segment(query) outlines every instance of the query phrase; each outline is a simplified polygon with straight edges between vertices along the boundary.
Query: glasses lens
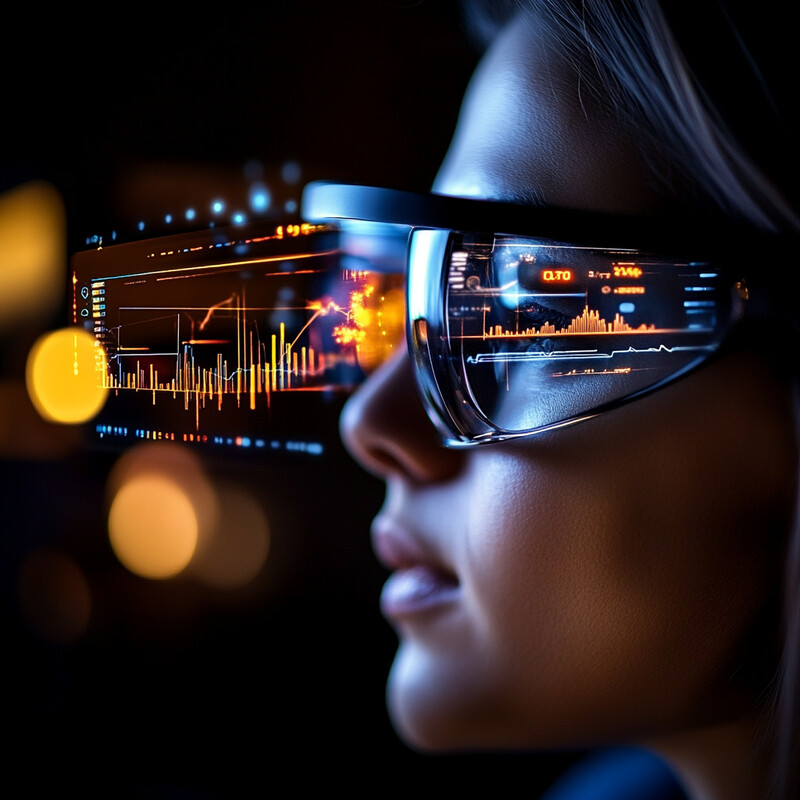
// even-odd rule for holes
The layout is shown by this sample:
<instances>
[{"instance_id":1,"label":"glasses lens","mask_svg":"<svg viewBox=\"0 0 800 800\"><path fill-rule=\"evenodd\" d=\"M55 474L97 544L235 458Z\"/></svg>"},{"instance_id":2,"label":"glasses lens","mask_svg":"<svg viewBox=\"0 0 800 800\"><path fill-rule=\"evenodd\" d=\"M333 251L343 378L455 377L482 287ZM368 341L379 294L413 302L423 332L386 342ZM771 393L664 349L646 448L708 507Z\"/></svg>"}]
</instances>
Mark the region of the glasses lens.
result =
<instances>
[{"instance_id":1,"label":"glasses lens","mask_svg":"<svg viewBox=\"0 0 800 800\"><path fill-rule=\"evenodd\" d=\"M468 441L519 434L569 421L649 390L693 367L716 349L732 319L733 299L730 282L705 262L675 259L644 252L580 247L510 236L476 236L449 232L419 230L413 234L409 286L412 347L416 349L425 392L437 415L456 438Z\"/></svg>"}]
</instances>

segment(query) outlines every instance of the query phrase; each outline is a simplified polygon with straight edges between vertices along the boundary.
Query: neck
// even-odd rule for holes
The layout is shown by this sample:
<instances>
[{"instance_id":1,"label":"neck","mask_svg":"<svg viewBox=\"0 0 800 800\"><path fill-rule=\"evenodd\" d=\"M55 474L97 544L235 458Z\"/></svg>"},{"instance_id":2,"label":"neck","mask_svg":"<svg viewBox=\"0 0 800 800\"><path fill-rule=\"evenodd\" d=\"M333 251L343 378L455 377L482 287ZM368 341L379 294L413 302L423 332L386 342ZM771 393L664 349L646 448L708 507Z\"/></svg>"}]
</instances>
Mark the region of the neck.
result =
<instances>
[{"instance_id":1,"label":"neck","mask_svg":"<svg viewBox=\"0 0 800 800\"><path fill-rule=\"evenodd\" d=\"M680 733L648 742L644 745L658 753L670 764L691 800L767 800L769 784L769 753L762 740L761 728L758 719L749 717L734 722Z\"/></svg>"}]
</instances>

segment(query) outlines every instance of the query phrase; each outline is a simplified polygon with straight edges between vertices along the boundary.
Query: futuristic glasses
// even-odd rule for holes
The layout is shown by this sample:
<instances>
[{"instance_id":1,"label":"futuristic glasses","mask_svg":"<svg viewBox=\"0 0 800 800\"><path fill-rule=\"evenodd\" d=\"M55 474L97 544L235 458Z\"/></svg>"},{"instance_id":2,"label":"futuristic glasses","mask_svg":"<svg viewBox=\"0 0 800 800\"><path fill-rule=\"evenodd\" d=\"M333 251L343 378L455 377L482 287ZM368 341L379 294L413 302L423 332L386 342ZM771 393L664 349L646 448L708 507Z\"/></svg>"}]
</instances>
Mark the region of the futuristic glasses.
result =
<instances>
[{"instance_id":1,"label":"futuristic glasses","mask_svg":"<svg viewBox=\"0 0 800 800\"><path fill-rule=\"evenodd\" d=\"M527 436L582 421L656 390L705 363L718 352L735 325L753 310L752 285L745 282L746 265L756 262L761 270L774 269L775 253L782 252L778 237L716 231L711 225L680 219L634 218L339 184L313 183L305 189L302 210L304 219L336 223L347 236L370 235L384 238L384 263L407 270L407 336L419 392L428 413L448 446L466 446ZM768 292L755 292L762 308Z\"/></svg>"}]
</instances>

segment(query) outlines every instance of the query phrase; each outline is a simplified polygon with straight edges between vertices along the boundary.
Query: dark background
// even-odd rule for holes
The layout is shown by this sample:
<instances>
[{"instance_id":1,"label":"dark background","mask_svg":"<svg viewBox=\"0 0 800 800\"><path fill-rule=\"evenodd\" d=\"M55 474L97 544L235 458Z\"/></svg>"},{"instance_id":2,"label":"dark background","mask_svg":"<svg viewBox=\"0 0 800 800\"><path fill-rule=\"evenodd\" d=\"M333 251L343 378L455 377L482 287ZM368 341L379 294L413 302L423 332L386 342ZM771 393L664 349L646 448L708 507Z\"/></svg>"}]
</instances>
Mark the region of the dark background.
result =
<instances>
[{"instance_id":1,"label":"dark background","mask_svg":"<svg viewBox=\"0 0 800 800\"><path fill-rule=\"evenodd\" d=\"M272 551L262 574L246 589L212 590L186 578L152 582L130 574L112 555L105 529L104 484L117 456L63 443L64 430L31 421L23 402L3 407L18 429L36 428L28 450L19 440L0 442L4 681L2 775L35 789L49 784L64 790L102 790L108 797L217 798L290 790L438 788L459 791L485 779L497 787L522 785L533 796L559 760L507 755L422 756L408 751L395 737L386 718L382 691L396 641L376 609L383 576L369 549L368 530L383 490L335 445L322 460L209 461L207 469L257 491L272 522ZM147 220L146 234L162 233L164 213L187 203L202 205L217 192L235 195L245 183L245 166L256 160L272 183L287 159L301 166L303 181L321 177L422 189L429 186L455 123L460 96L477 57L460 28L454 3L440 1L301 2L262 4L256 12L230 3L176 10L130 6L86 14L15 10L4 36L0 191L39 177L56 186L66 203L69 253L84 247L90 235L131 237L136 221ZM58 643L37 631L20 608L19 580L29 555L44 546L65 554L80 567L92 594L90 627L75 641ZM41 329L66 323L66 306L52 318L3 334L0 365L3 386L18 398L28 346Z\"/></svg>"}]
</instances>

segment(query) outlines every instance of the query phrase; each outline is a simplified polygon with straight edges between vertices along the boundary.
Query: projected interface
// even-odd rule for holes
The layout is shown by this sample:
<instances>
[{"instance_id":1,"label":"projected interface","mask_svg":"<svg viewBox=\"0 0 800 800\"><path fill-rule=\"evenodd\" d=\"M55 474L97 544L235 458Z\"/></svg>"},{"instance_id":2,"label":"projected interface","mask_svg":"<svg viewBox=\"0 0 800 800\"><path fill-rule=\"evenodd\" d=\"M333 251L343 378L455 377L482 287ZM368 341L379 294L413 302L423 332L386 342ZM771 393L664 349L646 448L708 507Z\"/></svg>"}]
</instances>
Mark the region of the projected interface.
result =
<instances>
[{"instance_id":1,"label":"projected interface","mask_svg":"<svg viewBox=\"0 0 800 800\"><path fill-rule=\"evenodd\" d=\"M403 292L397 276L341 268L336 233L322 226L291 225L258 230L211 230L87 251L73 257L73 323L91 330L106 359L98 357L98 380L107 391L108 401L93 425L95 440L122 445L145 439L180 441L203 446L256 451L288 450L319 454L336 435L336 418L344 397L372 367L385 358L403 334Z\"/></svg>"},{"instance_id":2,"label":"projected interface","mask_svg":"<svg viewBox=\"0 0 800 800\"><path fill-rule=\"evenodd\" d=\"M564 246L508 237L474 241L455 236L451 238L446 311L451 362L480 411L505 430L522 430L559 421L644 389L692 365L716 347L721 327L729 323L732 298L730 284L707 263L678 260L640 252Z\"/></svg>"}]
</instances>

